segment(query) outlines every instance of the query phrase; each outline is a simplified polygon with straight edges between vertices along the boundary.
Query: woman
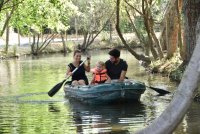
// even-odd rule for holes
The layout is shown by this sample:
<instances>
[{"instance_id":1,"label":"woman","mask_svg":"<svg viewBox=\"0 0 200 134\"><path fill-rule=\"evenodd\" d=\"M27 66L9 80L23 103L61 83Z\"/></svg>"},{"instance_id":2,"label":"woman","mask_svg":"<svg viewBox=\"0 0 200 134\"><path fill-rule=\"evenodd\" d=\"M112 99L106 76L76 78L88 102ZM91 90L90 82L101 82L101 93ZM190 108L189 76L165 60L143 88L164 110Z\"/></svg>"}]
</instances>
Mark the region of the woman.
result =
<instances>
[{"instance_id":1,"label":"woman","mask_svg":"<svg viewBox=\"0 0 200 134\"><path fill-rule=\"evenodd\" d=\"M85 73L85 71L89 72L90 70L90 59L88 56L87 61L87 65L85 64L80 65L82 66L78 66L82 63L81 58L81 51L79 50L75 50L73 56L73 62L69 64L68 65L67 69L67 73L65 74L70 75L72 76L72 80L71 85L88 85L88 81L87 77ZM78 68L72 75L72 71L76 68L78 67Z\"/></svg>"}]
</instances>

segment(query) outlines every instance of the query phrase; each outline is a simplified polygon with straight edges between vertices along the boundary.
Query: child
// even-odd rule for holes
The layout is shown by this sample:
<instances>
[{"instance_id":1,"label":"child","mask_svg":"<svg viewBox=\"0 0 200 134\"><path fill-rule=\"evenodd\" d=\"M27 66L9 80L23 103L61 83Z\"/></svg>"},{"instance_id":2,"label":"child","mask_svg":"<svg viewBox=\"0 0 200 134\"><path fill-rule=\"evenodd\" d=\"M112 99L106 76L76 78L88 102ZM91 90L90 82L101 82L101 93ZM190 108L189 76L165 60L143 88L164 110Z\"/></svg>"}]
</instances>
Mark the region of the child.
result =
<instances>
[{"instance_id":1,"label":"child","mask_svg":"<svg viewBox=\"0 0 200 134\"><path fill-rule=\"evenodd\" d=\"M107 74L107 69L106 71L104 62L101 61L97 62L96 67L90 71L93 73L93 76L90 84L99 84L107 82L105 81L109 82L110 80L110 78Z\"/></svg>"}]
</instances>

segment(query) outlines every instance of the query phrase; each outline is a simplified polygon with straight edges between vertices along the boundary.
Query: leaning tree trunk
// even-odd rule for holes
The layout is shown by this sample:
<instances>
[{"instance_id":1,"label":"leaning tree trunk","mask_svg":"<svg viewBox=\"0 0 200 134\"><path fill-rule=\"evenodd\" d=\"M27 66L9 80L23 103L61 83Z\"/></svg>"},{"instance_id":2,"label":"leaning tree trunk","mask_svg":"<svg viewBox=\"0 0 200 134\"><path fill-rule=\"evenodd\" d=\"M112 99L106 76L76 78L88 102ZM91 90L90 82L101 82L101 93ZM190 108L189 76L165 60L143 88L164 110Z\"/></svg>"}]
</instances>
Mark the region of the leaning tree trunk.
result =
<instances>
[{"instance_id":1,"label":"leaning tree trunk","mask_svg":"<svg viewBox=\"0 0 200 134\"><path fill-rule=\"evenodd\" d=\"M149 56L149 52L150 50L149 45L145 39L145 38L137 29L132 19L130 14L127 9L126 7L126 12L130 21L132 28L136 35L136 36L142 45L144 49L145 53L145 55ZM126 0L125 2L128 4L128 3Z\"/></svg>"},{"instance_id":2,"label":"leaning tree trunk","mask_svg":"<svg viewBox=\"0 0 200 134\"><path fill-rule=\"evenodd\" d=\"M197 42L194 52L188 66L187 67L180 84L179 83L178 89L173 99L169 105L161 115L156 119L149 126L142 130L137 132L139 134L165 134L171 134L178 125L182 120L190 105L193 99L193 95L194 91L197 87L200 79L200 33L200 16L199 19L196 29L197 29L196 37L198 38L196 42Z\"/></svg>"},{"instance_id":3,"label":"leaning tree trunk","mask_svg":"<svg viewBox=\"0 0 200 134\"><path fill-rule=\"evenodd\" d=\"M7 13L6 12L7 16L6 14L6 19L4 23L3 27L0 33L0 36L2 36L7 26L8 25L12 15L13 15L14 12L16 8L16 7L13 3L12 8L12 9L9 14Z\"/></svg>"},{"instance_id":4,"label":"leaning tree trunk","mask_svg":"<svg viewBox=\"0 0 200 134\"><path fill-rule=\"evenodd\" d=\"M157 37L153 28L154 26L154 21L152 15L150 15L150 19L148 19L149 21L150 27L149 25L150 29L151 35L155 43L156 47L158 51L158 54L160 59L164 58L163 52L159 41Z\"/></svg>"},{"instance_id":5,"label":"leaning tree trunk","mask_svg":"<svg viewBox=\"0 0 200 134\"><path fill-rule=\"evenodd\" d=\"M152 36L150 26L151 28L149 19L150 17L150 13L148 8L148 4L143 0L142 1L142 9L144 22L144 26L145 26L148 37L148 43L150 47L151 52L155 60L156 59L158 58L158 54L154 47L153 38Z\"/></svg>"}]
</instances>

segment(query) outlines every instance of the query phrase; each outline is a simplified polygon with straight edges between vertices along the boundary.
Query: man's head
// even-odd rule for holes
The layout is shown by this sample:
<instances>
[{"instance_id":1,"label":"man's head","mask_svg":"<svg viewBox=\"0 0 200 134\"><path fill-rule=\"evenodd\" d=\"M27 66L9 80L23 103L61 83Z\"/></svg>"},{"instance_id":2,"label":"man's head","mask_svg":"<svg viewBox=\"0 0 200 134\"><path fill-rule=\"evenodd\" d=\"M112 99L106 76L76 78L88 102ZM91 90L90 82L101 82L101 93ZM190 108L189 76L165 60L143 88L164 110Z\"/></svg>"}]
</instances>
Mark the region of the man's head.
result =
<instances>
[{"instance_id":1,"label":"man's head","mask_svg":"<svg viewBox=\"0 0 200 134\"><path fill-rule=\"evenodd\" d=\"M110 61L114 63L116 63L118 60L120 56L120 51L117 49L113 49L111 50L110 50L108 54L110 55Z\"/></svg>"},{"instance_id":2,"label":"man's head","mask_svg":"<svg viewBox=\"0 0 200 134\"><path fill-rule=\"evenodd\" d=\"M109 51L109 55L114 57L115 58L119 58L120 56L120 51L117 49L113 49Z\"/></svg>"}]
</instances>

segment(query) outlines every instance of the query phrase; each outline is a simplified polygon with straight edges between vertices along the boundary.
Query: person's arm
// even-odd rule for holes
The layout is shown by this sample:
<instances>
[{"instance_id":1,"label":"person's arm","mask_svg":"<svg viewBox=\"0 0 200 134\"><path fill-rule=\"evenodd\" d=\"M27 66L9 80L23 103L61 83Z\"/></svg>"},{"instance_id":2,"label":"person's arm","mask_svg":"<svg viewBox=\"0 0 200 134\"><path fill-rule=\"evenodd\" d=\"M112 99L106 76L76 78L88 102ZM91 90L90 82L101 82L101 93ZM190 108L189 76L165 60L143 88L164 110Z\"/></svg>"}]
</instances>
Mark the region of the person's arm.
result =
<instances>
[{"instance_id":1,"label":"person's arm","mask_svg":"<svg viewBox=\"0 0 200 134\"><path fill-rule=\"evenodd\" d=\"M92 74L92 79L90 83L91 84L89 85L94 84L95 76L96 75Z\"/></svg>"},{"instance_id":2,"label":"person's arm","mask_svg":"<svg viewBox=\"0 0 200 134\"><path fill-rule=\"evenodd\" d=\"M120 76L119 81L124 81L126 74L127 71L122 71Z\"/></svg>"},{"instance_id":3,"label":"person's arm","mask_svg":"<svg viewBox=\"0 0 200 134\"><path fill-rule=\"evenodd\" d=\"M123 68L120 75L119 81L124 81L125 77L126 77L126 73L128 68L128 63L127 65L126 61L123 61Z\"/></svg>"},{"instance_id":4,"label":"person's arm","mask_svg":"<svg viewBox=\"0 0 200 134\"><path fill-rule=\"evenodd\" d=\"M110 83L111 82L111 78L106 74L107 79L106 82L106 83Z\"/></svg>"},{"instance_id":5,"label":"person's arm","mask_svg":"<svg viewBox=\"0 0 200 134\"><path fill-rule=\"evenodd\" d=\"M84 64L84 67L87 72L90 72L90 57L87 57L87 64L88 65Z\"/></svg>"},{"instance_id":6,"label":"person's arm","mask_svg":"<svg viewBox=\"0 0 200 134\"><path fill-rule=\"evenodd\" d=\"M72 74L71 70L69 66L67 66L66 77L67 79L67 77L72 75Z\"/></svg>"}]
</instances>

